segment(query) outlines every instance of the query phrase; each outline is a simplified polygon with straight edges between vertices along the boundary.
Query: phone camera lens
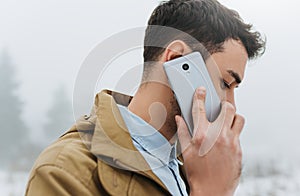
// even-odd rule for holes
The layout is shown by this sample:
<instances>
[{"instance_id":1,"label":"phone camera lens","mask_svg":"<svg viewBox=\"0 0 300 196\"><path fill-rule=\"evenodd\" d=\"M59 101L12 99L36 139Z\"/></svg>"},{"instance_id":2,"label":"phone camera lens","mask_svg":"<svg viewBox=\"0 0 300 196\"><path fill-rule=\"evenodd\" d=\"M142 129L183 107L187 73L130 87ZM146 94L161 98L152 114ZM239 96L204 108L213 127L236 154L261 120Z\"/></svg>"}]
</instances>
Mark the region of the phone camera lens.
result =
<instances>
[{"instance_id":1,"label":"phone camera lens","mask_svg":"<svg viewBox=\"0 0 300 196\"><path fill-rule=\"evenodd\" d=\"M189 65L187 64L183 64L182 67L182 69L186 71L189 70Z\"/></svg>"}]
</instances>

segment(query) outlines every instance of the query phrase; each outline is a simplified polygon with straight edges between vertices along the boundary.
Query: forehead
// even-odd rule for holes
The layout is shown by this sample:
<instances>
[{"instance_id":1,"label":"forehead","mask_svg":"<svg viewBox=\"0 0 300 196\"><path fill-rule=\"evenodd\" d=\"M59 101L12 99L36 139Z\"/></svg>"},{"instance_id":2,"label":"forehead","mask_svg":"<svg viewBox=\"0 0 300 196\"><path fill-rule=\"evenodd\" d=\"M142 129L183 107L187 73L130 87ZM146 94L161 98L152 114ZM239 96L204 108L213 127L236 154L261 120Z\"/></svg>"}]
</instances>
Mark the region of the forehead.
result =
<instances>
[{"instance_id":1,"label":"forehead","mask_svg":"<svg viewBox=\"0 0 300 196\"><path fill-rule=\"evenodd\" d=\"M237 40L230 39L226 41L225 41L223 45L224 50L222 52L218 52L211 55L211 56L218 66L220 71L223 76L227 73L227 75L229 70L231 70L238 74L241 78L242 79L244 78L244 74L246 65L248 60L248 56L247 52L245 48L241 42Z\"/></svg>"}]
</instances>

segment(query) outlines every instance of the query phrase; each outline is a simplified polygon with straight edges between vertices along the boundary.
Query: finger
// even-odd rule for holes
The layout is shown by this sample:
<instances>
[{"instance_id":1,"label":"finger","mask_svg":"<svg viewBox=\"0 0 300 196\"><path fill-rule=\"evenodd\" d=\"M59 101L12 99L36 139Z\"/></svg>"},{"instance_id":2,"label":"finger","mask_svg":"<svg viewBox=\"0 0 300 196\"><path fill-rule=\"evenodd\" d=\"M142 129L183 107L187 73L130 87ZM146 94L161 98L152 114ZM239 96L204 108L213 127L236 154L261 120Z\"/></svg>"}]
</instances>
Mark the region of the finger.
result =
<instances>
[{"instance_id":1,"label":"finger","mask_svg":"<svg viewBox=\"0 0 300 196\"><path fill-rule=\"evenodd\" d=\"M225 101L223 102L222 103L222 108L220 113L218 117L213 123L213 124L217 124L218 126L224 128L221 130L227 131L225 130L230 130L230 129L232 126L236 111L234 106L230 103Z\"/></svg>"},{"instance_id":2,"label":"finger","mask_svg":"<svg viewBox=\"0 0 300 196\"><path fill-rule=\"evenodd\" d=\"M197 131L202 130L200 125L204 125L208 123L208 121L206 115L205 105L206 89L203 87L199 87L198 89L197 87L195 94L194 94L192 110L192 114L194 127L194 131ZM194 134L195 136L195 133Z\"/></svg>"},{"instance_id":3,"label":"finger","mask_svg":"<svg viewBox=\"0 0 300 196\"><path fill-rule=\"evenodd\" d=\"M232 127L232 131L233 131L235 135L240 136L241 133L244 127L245 123L245 118L240 115L236 114L238 115L235 115L234 121Z\"/></svg>"},{"instance_id":4,"label":"finger","mask_svg":"<svg viewBox=\"0 0 300 196\"><path fill-rule=\"evenodd\" d=\"M175 118L177 126L177 132L179 140L181 147L182 152L188 147L191 141L191 136L189 132L186 124L182 117L181 117L177 115L176 117L175 115Z\"/></svg>"}]
</instances>

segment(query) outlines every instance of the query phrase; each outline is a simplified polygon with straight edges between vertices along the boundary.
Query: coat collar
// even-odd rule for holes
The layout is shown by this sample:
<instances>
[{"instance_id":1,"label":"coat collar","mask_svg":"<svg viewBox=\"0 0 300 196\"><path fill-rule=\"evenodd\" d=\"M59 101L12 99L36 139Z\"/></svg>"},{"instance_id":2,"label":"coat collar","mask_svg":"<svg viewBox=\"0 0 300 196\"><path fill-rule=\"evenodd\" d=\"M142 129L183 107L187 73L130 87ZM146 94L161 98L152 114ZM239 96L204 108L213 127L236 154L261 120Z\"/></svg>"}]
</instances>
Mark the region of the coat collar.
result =
<instances>
[{"instance_id":1,"label":"coat collar","mask_svg":"<svg viewBox=\"0 0 300 196\"><path fill-rule=\"evenodd\" d=\"M108 90L104 90L96 95L94 108L93 108L90 117L86 116L79 119L76 124L76 128L79 132L81 137L92 153L97 156L97 158L112 166L123 169L130 170L145 176L153 180L167 191L167 189L158 177L154 174L144 158L135 147L118 108L117 103L126 106L130 103L132 97L122 94L114 92Z\"/></svg>"}]
</instances>

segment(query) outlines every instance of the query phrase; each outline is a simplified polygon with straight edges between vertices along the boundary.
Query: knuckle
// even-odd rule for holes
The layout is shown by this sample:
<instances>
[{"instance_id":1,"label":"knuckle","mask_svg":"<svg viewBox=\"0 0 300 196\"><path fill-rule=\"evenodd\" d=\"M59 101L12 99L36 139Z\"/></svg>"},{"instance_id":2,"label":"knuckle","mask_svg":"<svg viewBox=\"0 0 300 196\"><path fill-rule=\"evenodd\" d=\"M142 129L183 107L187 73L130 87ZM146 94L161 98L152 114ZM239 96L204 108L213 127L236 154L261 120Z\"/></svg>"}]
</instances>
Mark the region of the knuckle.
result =
<instances>
[{"instance_id":1,"label":"knuckle","mask_svg":"<svg viewBox=\"0 0 300 196\"><path fill-rule=\"evenodd\" d=\"M207 136L203 133L204 134L200 134L196 136L193 140L194 141L192 142L198 146L200 146L206 137Z\"/></svg>"},{"instance_id":2,"label":"knuckle","mask_svg":"<svg viewBox=\"0 0 300 196\"><path fill-rule=\"evenodd\" d=\"M237 158L241 160L243 155L242 149L240 147L236 147L238 148L235 148L234 153L236 154Z\"/></svg>"},{"instance_id":3,"label":"knuckle","mask_svg":"<svg viewBox=\"0 0 300 196\"><path fill-rule=\"evenodd\" d=\"M241 149L239 139L235 137L236 138L233 138L231 142L231 146L234 151L235 152L239 152Z\"/></svg>"},{"instance_id":4,"label":"knuckle","mask_svg":"<svg viewBox=\"0 0 300 196\"><path fill-rule=\"evenodd\" d=\"M234 129L236 132L237 133L241 133L241 132L245 125L245 118L239 115L236 115L235 118L234 122L235 126L234 124Z\"/></svg>"},{"instance_id":5,"label":"knuckle","mask_svg":"<svg viewBox=\"0 0 300 196\"><path fill-rule=\"evenodd\" d=\"M201 107L199 107L199 112L201 113L205 113L205 110L204 105L203 103Z\"/></svg>"},{"instance_id":6,"label":"knuckle","mask_svg":"<svg viewBox=\"0 0 300 196\"><path fill-rule=\"evenodd\" d=\"M242 157L242 149L240 144L240 140L237 138L233 140L233 146L232 147L238 158L241 159Z\"/></svg>"},{"instance_id":7,"label":"knuckle","mask_svg":"<svg viewBox=\"0 0 300 196\"><path fill-rule=\"evenodd\" d=\"M235 107L230 103L228 102L224 102L224 105L223 106L226 112L235 113L236 111Z\"/></svg>"},{"instance_id":8,"label":"knuckle","mask_svg":"<svg viewBox=\"0 0 300 196\"><path fill-rule=\"evenodd\" d=\"M205 106L204 102L200 100L196 100L193 104L192 110L192 114L195 115L196 115L200 112L201 113L205 113Z\"/></svg>"},{"instance_id":9,"label":"knuckle","mask_svg":"<svg viewBox=\"0 0 300 196\"><path fill-rule=\"evenodd\" d=\"M228 103L226 107L226 110L231 113L235 113L235 109L234 106Z\"/></svg>"},{"instance_id":10,"label":"knuckle","mask_svg":"<svg viewBox=\"0 0 300 196\"><path fill-rule=\"evenodd\" d=\"M194 104L192 108L192 115L195 115L193 116L197 115L199 106L199 104L195 103Z\"/></svg>"},{"instance_id":11,"label":"knuckle","mask_svg":"<svg viewBox=\"0 0 300 196\"><path fill-rule=\"evenodd\" d=\"M240 148L237 152L237 155L240 160L242 159L243 155L243 153L241 149Z\"/></svg>"},{"instance_id":12,"label":"knuckle","mask_svg":"<svg viewBox=\"0 0 300 196\"><path fill-rule=\"evenodd\" d=\"M228 145L228 141L225 135L224 134L220 134L217 140L216 139L216 144L218 144L220 146L227 146Z\"/></svg>"},{"instance_id":13,"label":"knuckle","mask_svg":"<svg viewBox=\"0 0 300 196\"><path fill-rule=\"evenodd\" d=\"M244 125L246 120L245 119L244 117L240 115L236 115L236 117L238 121L241 125Z\"/></svg>"}]
</instances>

